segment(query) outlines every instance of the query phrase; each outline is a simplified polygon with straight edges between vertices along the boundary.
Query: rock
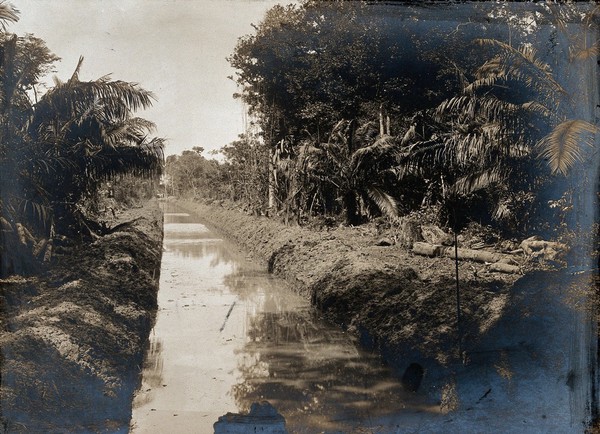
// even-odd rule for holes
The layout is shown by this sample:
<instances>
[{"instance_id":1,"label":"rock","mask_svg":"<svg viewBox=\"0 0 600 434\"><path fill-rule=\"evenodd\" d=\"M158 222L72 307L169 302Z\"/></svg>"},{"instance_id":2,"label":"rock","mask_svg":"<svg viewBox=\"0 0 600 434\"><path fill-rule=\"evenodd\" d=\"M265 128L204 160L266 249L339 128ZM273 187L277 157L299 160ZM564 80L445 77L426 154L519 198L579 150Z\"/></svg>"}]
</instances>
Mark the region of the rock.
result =
<instances>
[{"instance_id":1,"label":"rock","mask_svg":"<svg viewBox=\"0 0 600 434\"><path fill-rule=\"evenodd\" d=\"M453 244L453 236L445 232L437 226L433 225L425 225L421 227L421 234L423 238L427 243L435 245L444 245L448 246Z\"/></svg>"},{"instance_id":2,"label":"rock","mask_svg":"<svg viewBox=\"0 0 600 434\"><path fill-rule=\"evenodd\" d=\"M287 430L285 426L285 419L267 400L259 403L252 403L249 414L228 413L224 416L220 416L218 420L213 426L215 434L229 434L240 433L238 434L253 433L287 434Z\"/></svg>"},{"instance_id":3,"label":"rock","mask_svg":"<svg viewBox=\"0 0 600 434\"><path fill-rule=\"evenodd\" d=\"M382 238L376 242L375 246L391 246L395 243L390 238L384 237L386 238Z\"/></svg>"}]
</instances>

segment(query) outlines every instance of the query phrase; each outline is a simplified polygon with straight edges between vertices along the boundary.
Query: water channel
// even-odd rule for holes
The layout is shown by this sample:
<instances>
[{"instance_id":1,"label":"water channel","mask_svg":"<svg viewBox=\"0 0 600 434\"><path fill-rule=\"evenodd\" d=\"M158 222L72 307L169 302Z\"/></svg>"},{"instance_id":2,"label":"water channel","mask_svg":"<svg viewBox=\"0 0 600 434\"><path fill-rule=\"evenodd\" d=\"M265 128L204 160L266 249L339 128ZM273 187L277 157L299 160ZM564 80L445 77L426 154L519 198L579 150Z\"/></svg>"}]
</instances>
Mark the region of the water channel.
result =
<instances>
[{"instance_id":1,"label":"water channel","mask_svg":"<svg viewBox=\"0 0 600 434\"><path fill-rule=\"evenodd\" d=\"M289 432L313 433L328 432L389 432L399 418L429 412L432 408L416 395L403 389L401 384L381 362L377 355L360 350L346 333L322 320L306 300L294 293L287 283L268 274L265 267L246 259L245 254L209 230L192 215L173 209L165 209L165 230L160 287L158 295L159 310L144 368L142 384L134 399L131 433L212 433L214 423L227 412L246 412L253 402L268 401L285 417Z\"/></svg>"}]
</instances>

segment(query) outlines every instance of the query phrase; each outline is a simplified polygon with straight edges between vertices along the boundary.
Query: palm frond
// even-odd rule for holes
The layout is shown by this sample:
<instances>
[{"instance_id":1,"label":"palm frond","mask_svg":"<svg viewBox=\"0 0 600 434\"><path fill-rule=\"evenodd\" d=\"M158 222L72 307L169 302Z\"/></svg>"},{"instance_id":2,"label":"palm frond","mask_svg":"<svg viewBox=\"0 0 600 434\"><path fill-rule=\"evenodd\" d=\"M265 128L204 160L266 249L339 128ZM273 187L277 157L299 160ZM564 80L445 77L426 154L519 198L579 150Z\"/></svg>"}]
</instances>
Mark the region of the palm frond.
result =
<instances>
[{"instance_id":1,"label":"palm frond","mask_svg":"<svg viewBox=\"0 0 600 434\"><path fill-rule=\"evenodd\" d=\"M11 4L3 0L0 4L0 26L4 32L8 23L16 23L19 19L19 15L20 11Z\"/></svg>"},{"instance_id":2,"label":"palm frond","mask_svg":"<svg viewBox=\"0 0 600 434\"><path fill-rule=\"evenodd\" d=\"M366 161L372 161L389 155L397 149L397 145L396 141L392 136L384 135L376 140L373 144L360 148L354 151L351 157L350 164L351 167L357 170Z\"/></svg>"},{"instance_id":3,"label":"palm frond","mask_svg":"<svg viewBox=\"0 0 600 434\"><path fill-rule=\"evenodd\" d=\"M74 71L69 81L73 81L75 82L79 81L79 74L84 60L84 56L80 56L78 62Z\"/></svg>"},{"instance_id":4,"label":"palm frond","mask_svg":"<svg viewBox=\"0 0 600 434\"><path fill-rule=\"evenodd\" d=\"M371 185L367 187L367 192L370 199L372 199L379 209L383 214L389 217L398 217L398 203L391 195L384 191L381 187L375 185Z\"/></svg>"},{"instance_id":5,"label":"palm frond","mask_svg":"<svg viewBox=\"0 0 600 434\"><path fill-rule=\"evenodd\" d=\"M492 60L484 64L478 72L479 76L483 77L491 74L509 78L513 78L524 83L529 87L539 91L544 87L550 92L562 95L567 95L566 91L556 80L549 65L537 57L537 51L531 45L522 45L517 48L496 39L484 38L476 39L477 43L483 46L490 46L498 48L502 51L502 55L497 56Z\"/></svg>"},{"instance_id":6,"label":"palm frond","mask_svg":"<svg viewBox=\"0 0 600 434\"><path fill-rule=\"evenodd\" d=\"M578 60L586 60L592 58L596 58L600 53L600 41L597 41L590 45L591 46L586 46L584 42L578 45L571 45L569 48L569 58L571 61Z\"/></svg>"},{"instance_id":7,"label":"palm frond","mask_svg":"<svg viewBox=\"0 0 600 434\"><path fill-rule=\"evenodd\" d=\"M41 223L43 227L46 227L51 221L53 215L53 211L51 207L42 203L28 199L23 198L20 205L21 210L20 215L31 215L36 223Z\"/></svg>"},{"instance_id":8,"label":"palm frond","mask_svg":"<svg viewBox=\"0 0 600 434\"><path fill-rule=\"evenodd\" d=\"M553 174L561 174L566 175L576 162L581 160L581 143L592 147L594 142L594 135L598 133L598 127L586 121L577 119L578 120L567 120L555 126L551 132L537 143L537 147L541 157L547 159L550 167Z\"/></svg>"},{"instance_id":9,"label":"palm frond","mask_svg":"<svg viewBox=\"0 0 600 434\"><path fill-rule=\"evenodd\" d=\"M458 179L453 185L450 191L455 194L467 195L479 190L487 188L495 184L501 183L507 179L508 175L496 167L491 169L471 173Z\"/></svg>"},{"instance_id":10,"label":"palm frond","mask_svg":"<svg viewBox=\"0 0 600 434\"><path fill-rule=\"evenodd\" d=\"M505 220L512 216L512 212L505 202L499 202L496 207L493 213L493 218L496 220Z\"/></svg>"},{"instance_id":11,"label":"palm frond","mask_svg":"<svg viewBox=\"0 0 600 434\"><path fill-rule=\"evenodd\" d=\"M120 145L135 144L139 144L143 143L148 134L154 131L156 127L154 123L143 118L135 117L109 125L102 133L104 142L109 146L113 148Z\"/></svg>"}]
</instances>

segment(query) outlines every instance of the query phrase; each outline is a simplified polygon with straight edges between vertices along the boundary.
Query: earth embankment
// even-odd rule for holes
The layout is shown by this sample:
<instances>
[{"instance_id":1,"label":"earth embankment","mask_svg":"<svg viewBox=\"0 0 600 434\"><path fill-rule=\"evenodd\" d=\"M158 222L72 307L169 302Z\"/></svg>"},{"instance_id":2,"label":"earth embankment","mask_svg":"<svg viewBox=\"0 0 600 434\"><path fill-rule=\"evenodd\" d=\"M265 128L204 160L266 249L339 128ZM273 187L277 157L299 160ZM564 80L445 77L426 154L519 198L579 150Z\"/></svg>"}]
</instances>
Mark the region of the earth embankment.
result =
<instances>
[{"instance_id":1,"label":"earth embankment","mask_svg":"<svg viewBox=\"0 0 600 434\"><path fill-rule=\"evenodd\" d=\"M138 383L148 335L155 319L162 244L162 214L155 200L143 206L122 212L111 223L117 230L92 242L63 252L46 274L29 278L14 276L2 281L2 324L0 343L2 349L1 420L5 432L127 432L130 418L132 397Z\"/></svg>"},{"instance_id":2,"label":"earth embankment","mask_svg":"<svg viewBox=\"0 0 600 434\"><path fill-rule=\"evenodd\" d=\"M180 206L195 213L221 233L240 244L253 255L266 263L270 271L287 279L297 291L305 294L330 319L356 335L365 346L380 350L391 364L402 370L414 360L445 365L458 357L458 339L455 264L451 258L425 258L414 255L405 247L378 242L383 235L373 226L311 230L296 226L288 226L266 218L251 216L230 208L180 200ZM472 263L464 262L459 264L461 307L461 326L462 340L471 342L490 328L501 315L508 301L511 285L521 276L490 272Z\"/></svg>"},{"instance_id":3,"label":"earth embankment","mask_svg":"<svg viewBox=\"0 0 600 434\"><path fill-rule=\"evenodd\" d=\"M525 274L498 272L489 264L463 260L457 263L450 257L419 257L405 247L390 241L391 235L373 225L314 229L281 224L269 218L252 216L219 202L208 205L189 201L177 201L178 205L198 216L214 229L242 246L253 256L264 261L270 271L283 277L299 292L305 294L325 316L355 335L363 345L377 351L406 381L407 385L437 401L442 414L450 412L442 424L452 432L478 431L482 428L505 432L581 432L588 426L597 410L597 333L594 268L544 266L523 255L516 259ZM433 416L421 432L438 432L441 421ZM458 243L469 244L469 234L461 234ZM413 378L413 372L424 372L423 380ZM458 323L457 290L462 314Z\"/></svg>"}]
</instances>

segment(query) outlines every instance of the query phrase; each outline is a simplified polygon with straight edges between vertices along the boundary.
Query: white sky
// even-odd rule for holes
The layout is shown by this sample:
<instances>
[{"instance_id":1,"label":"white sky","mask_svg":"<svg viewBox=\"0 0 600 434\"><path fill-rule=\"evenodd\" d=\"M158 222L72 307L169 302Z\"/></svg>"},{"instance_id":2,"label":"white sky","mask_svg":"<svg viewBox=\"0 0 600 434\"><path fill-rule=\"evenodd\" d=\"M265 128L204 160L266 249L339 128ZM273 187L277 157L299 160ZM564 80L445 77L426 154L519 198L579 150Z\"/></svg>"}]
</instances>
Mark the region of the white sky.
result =
<instances>
[{"instance_id":1,"label":"white sky","mask_svg":"<svg viewBox=\"0 0 600 434\"><path fill-rule=\"evenodd\" d=\"M18 34L31 33L45 40L50 50L63 59L56 64L58 77L65 81L72 73L81 54L85 59L80 76L81 80L92 80L110 73L114 79L136 82L154 93L157 99L152 108L137 114L156 123L158 128L157 135L168 139L166 154L175 154L198 145L208 150L216 149L236 139L244 128L242 103L231 96L236 90L236 84L226 77L234 74L225 58L231 54L239 37L253 32L251 23L258 24L267 9L278 3L291 3L283 0L9 0L21 13L19 22L9 26L8 30Z\"/></svg>"}]
</instances>

